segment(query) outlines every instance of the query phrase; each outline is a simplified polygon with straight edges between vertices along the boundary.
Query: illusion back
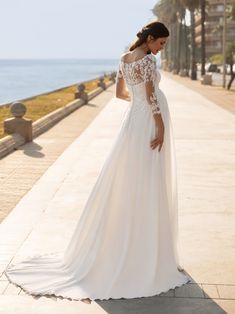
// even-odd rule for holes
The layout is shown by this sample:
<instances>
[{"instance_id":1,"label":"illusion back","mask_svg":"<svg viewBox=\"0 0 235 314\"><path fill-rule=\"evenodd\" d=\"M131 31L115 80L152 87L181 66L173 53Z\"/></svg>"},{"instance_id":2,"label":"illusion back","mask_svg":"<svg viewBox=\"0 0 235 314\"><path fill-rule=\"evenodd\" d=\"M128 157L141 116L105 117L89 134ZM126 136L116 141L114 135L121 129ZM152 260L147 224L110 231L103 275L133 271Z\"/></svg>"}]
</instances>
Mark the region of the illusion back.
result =
<instances>
[{"instance_id":1,"label":"illusion back","mask_svg":"<svg viewBox=\"0 0 235 314\"><path fill-rule=\"evenodd\" d=\"M142 58L138 60L128 63L124 61L122 56L119 64L119 68L117 74L117 80L124 79L130 94L133 103L141 103L144 105L150 105L152 110L153 114L160 113L160 108L157 99L157 91L159 88L158 86L161 78L160 74L157 70L156 60L152 54L147 54Z\"/></svg>"}]
</instances>

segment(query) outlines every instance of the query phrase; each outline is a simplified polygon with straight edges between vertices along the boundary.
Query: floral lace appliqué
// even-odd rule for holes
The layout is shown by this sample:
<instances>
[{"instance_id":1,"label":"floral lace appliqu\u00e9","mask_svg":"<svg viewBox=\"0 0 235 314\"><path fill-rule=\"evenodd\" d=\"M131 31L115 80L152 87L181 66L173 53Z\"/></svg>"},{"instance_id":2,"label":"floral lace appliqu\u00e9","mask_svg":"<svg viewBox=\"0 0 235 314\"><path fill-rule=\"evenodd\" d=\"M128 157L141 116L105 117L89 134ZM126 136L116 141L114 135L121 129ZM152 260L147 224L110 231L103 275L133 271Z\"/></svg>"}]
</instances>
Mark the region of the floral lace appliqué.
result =
<instances>
[{"instance_id":1,"label":"floral lace appliqu\u00e9","mask_svg":"<svg viewBox=\"0 0 235 314\"><path fill-rule=\"evenodd\" d=\"M150 95L149 100L150 98L151 106L153 107L151 107L153 115L154 114L159 114L160 112L160 107L159 107L156 95L153 93L154 94Z\"/></svg>"},{"instance_id":2,"label":"floral lace appliqu\u00e9","mask_svg":"<svg viewBox=\"0 0 235 314\"><path fill-rule=\"evenodd\" d=\"M126 81L127 85L133 86L141 83L145 84L146 99L151 108L153 114L161 114L156 94L155 87L157 80L157 67L155 58L151 55L147 54L142 58L138 60L128 63L123 61L123 59L120 60L119 67L117 73L117 80L122 77Z\"/></svg>"}]
</instances>

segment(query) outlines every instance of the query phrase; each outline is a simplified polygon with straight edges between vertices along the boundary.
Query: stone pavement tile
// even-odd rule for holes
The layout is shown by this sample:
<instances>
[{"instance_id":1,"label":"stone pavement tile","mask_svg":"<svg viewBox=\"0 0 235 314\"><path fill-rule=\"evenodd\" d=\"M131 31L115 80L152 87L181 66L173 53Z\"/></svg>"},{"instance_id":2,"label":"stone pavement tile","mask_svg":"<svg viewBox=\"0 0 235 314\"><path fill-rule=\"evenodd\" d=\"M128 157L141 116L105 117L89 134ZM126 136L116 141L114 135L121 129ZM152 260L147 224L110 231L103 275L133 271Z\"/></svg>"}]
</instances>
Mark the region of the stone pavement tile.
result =
<instances>
[{"instance_id":1,"label":"stone pavement tile","mask_svg":"<svg viewBox=\"0 0 235 314\"><path fill-rule=\"evenodd\" d=\"M0 309L2 310L1 314L70 314L132 314L223 314L230 313L223 309L224 303L218 304L212 300L208 299L197 299L162 297L155 296L143 298L123 299L99 300L92 301L90 305L80 301L72 301L64 299L45 297L45 296L37 298L27 295L2 295L0 298ZM225 305L230 308L234 305L230 303Z\"/></svg>"},{"instance_id":2,"label":"stone pavement tile","mask_svg":"<svg viewBox=\"0 0 235 314\"><path fill-rule=\"evenodd\" d=\"M0 281L0 295L2 295L10 284L9 281L3 280L4 281Z\"/></svg>"},{"instance_id":3,"label":"stone pavement tile","mask_svg":"<svg viewBox=\"0 0 235 314\"><path fill-rule=\"evenodd\" d=\"M29 162L24 165L22 165L15 169L14 170L9 176L7 179L8 182L8 180L11 181L16 179L17 178L20 182L24 177L27 181L28 180L32 177L29 175L33 174L35 175L38 173L37 168L38 166L42 166L42 164L37 164L37 162L32 165L29 164L30 162L31 161L27 161ZM33 172L35 171L36 173ZM28 164L28 167L27 165Z\"/></svg>"},{"instance_id":4,"label":"stone pavement tile","mask_svg":"<svg viewBox=\"0 0 235 314\"><path fill-rule=\"evenodd\" d=\"M0 267L3 266L4 266L5 263L5 266L7 262L11 259L13 254L14 254L12 248L8 251L10 252L5 253L3 252L0 256ZM0 272L1 272L1 268L0 268Z\"/></svg>"},{"instance_id":5,"label":"stone pavement tile","mask_svg":"<svg viewBox=\"0 0 235 314\"><path fill-rule=\"evenodd\" d=\"M155 296L151 297L141 298L136 298L129 300L125 300L103 301L99 301L100 306L107 312L104 313L117 313L146 314L224 314L226 313L220 305L216 304L213 300L205 299L181 298L164 297Z\"/></svg>"},{"instance_id":6,"label":"stone pavement tile","mask_svg":"<svg viewBox=\"0 0 235 314\"><path fill-rule=\"evenodd\" d=\"M92 302L90 305L80 301L72 301L64 299L55 298L47 297L35 297L27 295L23 295L13 295L12 296L6 295L0 295L0 314L62 314L107 314L103 308L96 302ZM124 312L118 312L121 313L126 313Z\"/></svg>"},{"instance_id":7,"label":"stone pavement tile","mask_svg":"<svg viewBox=\"0 0 235 314\"><path fill-rule=\"evenodd\" d=\"M218 299L219 297L219 295L218 290L216 285L212 284L202 284L202 288L204 293L205 298L210 298L214 299L214 298Z\"/></svg>"},{"instance_id":8,"label":"stone pavement tile","mask_svg":"<svg viewBox=\"0 0 235 314\"><path fill-rule=\"evenodd\" d=\"M235 285L226 285L218 284L217 287L220 298L232 299L235 300Z\"/></svg>"},{"instance_id":9,"label":"stone pavement tile","mask_svg":"<svg viewBox=\"0 0 235 314\"><path fill-rule=\"evenodd\" d=\"M6 212L9 208L13 208L17 203L19 200L20 199L15 196L14 195L14 200L10 201L12 202L6 202L4 199L4 202L1 202L1 198L0 201L1 206L0 211L0 215L3 219L1 220L1 217L0 219L1 222L7 215L7 212Z\"/></svg>"},{"instance_id":10,"label":"stone pavement tile","mask_svg":"<svg viewBox=\"0 0 235 314\"><path fill-rule=\"evenodd\" d=\"M187 285L183 285L180 287L176 287L175 290L175 297L179 297L194 298L204 298L204 295L202 289L202 285L197 283L188 283Z\"/></svg>"},{"instance_id":11,"label":"stone pavement tile","mask_svg":"<svg viewBox=\"0 0 235 314\"><path fill-rule=\"evenodd\" d=\"M15 284L10 283L5 290L3 294L6 295L19 295L19 294L21 290L21 288L14 285Z\"/></svg>"},{"instance_id":12,"label":"stone pavement tile","mask_svg":"<svg viewBox=\"0 0 235 314\"><path fill-rule=\"evenodd\" d=\"M235 300L229 300L217 299L216 301L217 305L221 307L225 312L227 314L234 314L235 312Z\"/></svg>"},{"instance_id":13,"label":"stone pavement tile","mask_svg":"<svg viewBox=\"0 0 235 314\"><path fill-rule=\"evenodd\" d=\"M162 297L174 297L175 295L175 293L174 289L170 289L170 290L166 292L162 292L159 296Z\"/></svg>"},{"instance_id":14,"label":"stone pavement tile","mask_svg":"<svg viewBox=\"0 0 235 314\"><path fill-rule=\"evenodd\" d=\"M28 185L28 183L32 185L33 182L35 182L35 175L30 176L30 173L28 173L25 175L16 173L16 176L15 173L8 177L8 178L3 184L2 186L11 187L16 185L18 190L22 185L24 187L25 184Z\"/></svg>"},{"instance_id":15,"label":"stone pavement tile","mask_svg":"<svg viewBox=\"0 0 235 314\"><path fill-rule=\"evenodd\" d=\"M10 198L8 201L12 201L12 195L13 197L17 196L21 196L25 194L24 193L28 191L34 184L36 180L31 180L31 182L23 182L21 185L17 186L18 183L17 182L13 182L13 184L8 182L4 183L3 183L2 187L1 185L0 194L3 190L3 193L8 190L9 192L8 194ZM12 190L13 186L15 187L13 191Z\"/></svg>"},{"instance_id":16,"label":"stone pavement tile","mask_svg":"<svg viewBox=\"0 0 235 314\"><path fill-rule=\"evenodd\" d=\"M0 276L0 281L8 281L8 279L4 273L3 272Z\"/></svg>"},{"instance_id":17,"label":"stone pavement tile","mask_svg":"<svg viewBox=\"0 0 235 314\"><path fill-rule=\"evenodd\" d=\"M27 293L22 289L21 289L19 294L20 296L25 295L27 295Z\"/></svg>"},{"instance_id":18,"label":"stone pavement tile","mask_svg":"<svg viewBox=\"0 0 235 314\"><path fill-rule=\"evenodd\" d=\"M211 196L211 213L205 209L205 213L186 213L181 215L179 220L180 230L181 254L183 255L184 267L193 279L197 282L211 284L235 284L235 274L234 270L235 260L235 249L234 245L235 225L235 214L231 214L227 212L221 213L213 212L213 207L216 208L216 201L220 202L220 197L217 199L218 194L215 193L213 199Z\"/></svg>"}]
</instances>

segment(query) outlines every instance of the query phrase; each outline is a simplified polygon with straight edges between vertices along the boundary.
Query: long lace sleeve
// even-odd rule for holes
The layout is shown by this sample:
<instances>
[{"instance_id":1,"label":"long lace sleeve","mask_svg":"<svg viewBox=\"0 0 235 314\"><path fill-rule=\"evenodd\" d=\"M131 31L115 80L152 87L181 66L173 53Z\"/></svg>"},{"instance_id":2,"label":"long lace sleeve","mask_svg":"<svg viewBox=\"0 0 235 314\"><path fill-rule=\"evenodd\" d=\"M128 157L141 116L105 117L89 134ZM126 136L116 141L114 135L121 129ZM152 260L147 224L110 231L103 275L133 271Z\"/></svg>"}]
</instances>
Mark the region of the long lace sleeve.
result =
<instances>
[{"instance_id":1,"label":"long lace sleeve","mask_svg":"<svg viewBox=\"0 0 235 314\"><path fill-rule=\"evenodd\" d=\"M130 97L129 92L127 88L121 66L121 62L120 61L116 76L116 97L129 101L130 101Z\"/></svg>"},{"instance_id":2,"label":"long lace sleeve","mask_svg":"<svg viewBox=\"0 0 235 314\"><path fill-rule=\"evenodd\" d=\"M161 114L161 113L157 98L155 91L155 83L157 74L156 67L156 61L152 60L151 58L147 58L146 62L144 64L143 79L145 83L146 97L146 98L148 102L151 106L152 113L155 114Z\"/></svg>"}]
</instances>

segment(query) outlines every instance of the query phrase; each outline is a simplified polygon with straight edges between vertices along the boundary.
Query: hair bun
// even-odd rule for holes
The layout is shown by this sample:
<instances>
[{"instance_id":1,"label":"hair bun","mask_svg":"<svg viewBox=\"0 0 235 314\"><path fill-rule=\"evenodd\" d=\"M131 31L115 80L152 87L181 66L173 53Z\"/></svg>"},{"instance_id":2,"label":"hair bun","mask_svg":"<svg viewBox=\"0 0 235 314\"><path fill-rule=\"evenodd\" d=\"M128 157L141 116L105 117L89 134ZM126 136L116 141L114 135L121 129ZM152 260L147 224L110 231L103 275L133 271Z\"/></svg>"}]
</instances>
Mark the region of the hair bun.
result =
<instances>
[{"instance_id":1,"label":"hair bun","mask_svg":"<svg viewBox=\"0 0 235 314\"><path fill-rule=\"evenodd\" d=\"M149 32L149 28L148 27L144 27L137 33L137 37L139 37L139 38L145 34L147 34Z\"/></svg>"},{"instance_id":2,"label":"hair bun","mask_svg":"<svg viewBox=\"0 0 235 314\"><path fill-rule=\"evenodd\" d=\"M149 30L149 28L147 27L143 27L142 30L142 32L145 32Z\"/></svg>"}]
</instances>

